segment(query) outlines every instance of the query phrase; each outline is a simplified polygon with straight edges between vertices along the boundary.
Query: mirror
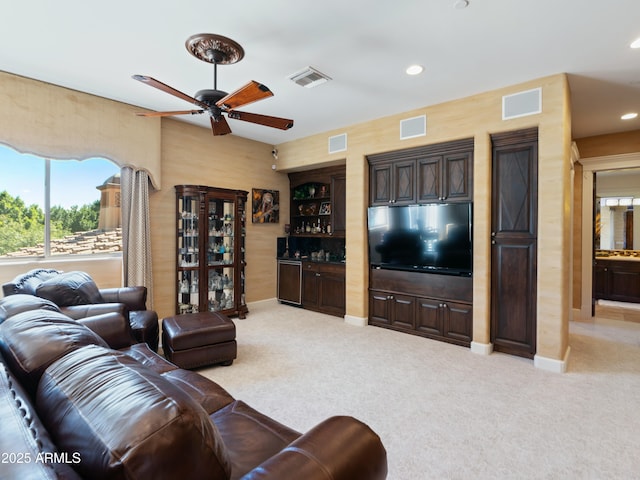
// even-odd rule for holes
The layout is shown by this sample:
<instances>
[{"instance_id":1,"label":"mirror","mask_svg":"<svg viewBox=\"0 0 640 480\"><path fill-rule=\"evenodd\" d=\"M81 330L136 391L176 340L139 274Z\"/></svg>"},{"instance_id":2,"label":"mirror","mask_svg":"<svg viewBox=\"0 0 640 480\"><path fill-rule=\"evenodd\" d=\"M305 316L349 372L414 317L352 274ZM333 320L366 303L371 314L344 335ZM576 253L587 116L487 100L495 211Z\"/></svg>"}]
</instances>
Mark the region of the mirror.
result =
<instances>
[{"instance_id":1,"label":"mirror","mask_svg":"<svg viewBox=\"0 0 640 480\"><path fill-rule=\"evenodd\" d=\"M622 251L621 254L626 254L628 250L640 250L640 168L628 169L608 170L596 172L596 219L594 223L594 245L597 253L607 254L607 251Z\"/></svg>"}]
</instances>

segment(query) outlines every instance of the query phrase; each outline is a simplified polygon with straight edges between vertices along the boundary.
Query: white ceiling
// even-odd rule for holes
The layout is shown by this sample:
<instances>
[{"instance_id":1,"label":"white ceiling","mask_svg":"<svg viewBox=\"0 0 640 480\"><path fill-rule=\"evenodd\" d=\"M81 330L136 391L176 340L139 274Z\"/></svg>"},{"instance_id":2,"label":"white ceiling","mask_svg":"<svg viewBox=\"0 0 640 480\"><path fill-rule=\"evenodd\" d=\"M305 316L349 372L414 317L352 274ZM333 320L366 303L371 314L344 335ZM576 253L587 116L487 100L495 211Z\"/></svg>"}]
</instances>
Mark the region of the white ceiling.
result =
<instances>
[{"instance_id":1,"label":"white ceiling","mask_svg":"<svg viewBox=\"0 0 640 480\"><path fill-rule=\"evenodd\" d=\"M0 69L6 71L158 111L191 109L188 103L131 79L132 74L149 75L191 96L199 89L213 88L213 66L190 56L183 43L195 33L215 33L231 38L244 46L245 58L237 64L218 67L218 88L231 92L253 79L267 85L276 96L242 108L250 112L295 119L294 128L283 131L230 119L234 134L274 145L320 132L423 107L557 73L568 73L572 90L573 138L640 128L640 118L622 123L619 116L628 111L640 111L640 49L632 50L628 45L640 35L640 1L632 0L470 0L467 9L454 8L455 0L217 0L112 0L106 3L83 0L2 0L3 25L0 34ZM312 89L302 88L286 77L309 65L332 77L332 81ZM423 64L425 73L409 78L403 71L411 63ZM209 128L207 115L179 117Z\"/></svg>"}]
</instances>

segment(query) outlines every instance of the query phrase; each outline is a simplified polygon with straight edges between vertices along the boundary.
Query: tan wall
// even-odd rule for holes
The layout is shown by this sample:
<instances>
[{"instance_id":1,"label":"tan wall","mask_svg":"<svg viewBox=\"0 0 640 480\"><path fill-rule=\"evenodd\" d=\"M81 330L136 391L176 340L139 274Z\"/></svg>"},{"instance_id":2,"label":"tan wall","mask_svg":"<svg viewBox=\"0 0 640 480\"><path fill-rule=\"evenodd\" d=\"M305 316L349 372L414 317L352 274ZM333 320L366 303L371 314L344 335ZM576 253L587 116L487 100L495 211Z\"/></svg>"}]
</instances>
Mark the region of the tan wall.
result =
<instances>
[{"instance_id":1,"label":"tan wall","mask_svg":"<svg viewBox=\"0 0 640 480\"><path fill-rule=\"evenodd\" d=\"M252 188L280 190L280 223L268 224L252 224L248 215L246 231L246 281L247 303L276 297L276 237L284 235L284 225L289 220L289 184L287 175L272 170L273 158L271 154L272 146L230 135L213 137L210 130L165 118L162 123L162 174L165 179L163 189L150 194L152 257L154 285L154 306L160 317L175 314L176 296L176 199L174 185L191 184L245 190L249 192L249 201Z\"/></svg>"},{"instance_id":2,"label":"tan wall","mask_svg":"<svg viewBox=\"0 0 640 480\"><path fill-rule=\"evenodd\" d=\"M577 139L576 143L580 154L580 158L588 158L622 154L640 152L640 129L632 131L614 134L602 135Z\"/></svg>"},{"instance_id":3,"label":"tan wall","mask_svg":"<svg viewBox=\"0 0 640 480\"><path fill-rule=\"evenodd\" d=\"M129 105L6 73L0 71L0 143L8 145L22 153L29 153L56 159L84 159L94 157L108 158L121 166L133 165L148 172L156 189L161 187L160 156L160 119L137 117L133 113L141 110Z\"/></svg>"},{"instance_id":4,"label":"tan wall","mask_svg":"<svg viewBox=\"0 0 640 480\"><path fill-rule=\"evenodd\" d=\"M19 261L0 264L0 284L8 282L17 276L33 269L46 268L51 268L66 272L80 270L88 273L94 280L99 288L109 288L122 286L122 259L120 254L115 254L110 256L97 259L78 258L74 259L69 257L65 257L61 259L52 258L45 261L40 259L27 261Z\"/></svg>"},{"instance_id":5,"label":"tan wall","mask_svg":"<svg viewBox=\"0 0 640 480\"><path fill-rule=\"evenodd\" d=\"M475 138L474 169L474 318L473 341L484 344L489 343L490 283L490 234L491 134L536 126L539 130L539 188L538 321L538 354L549 359L562 360L567 352L570 297L570 261L571 161L570 115L568 86L565 75L556 75L502 89L373 121L279 145L278 170L299 170L346 158L347 174L347 315L365 318L368 314L368 269L365 210L368 203L367 155L463 138ZM506 121L501 120L501 96L537 87L543 88L543 113ZM427 136L399 141L399 120L422 114L427 114ZM327 153L328 137L342 133L348 134L348 151L331 155Z\"/></svg>"}]
</instances>

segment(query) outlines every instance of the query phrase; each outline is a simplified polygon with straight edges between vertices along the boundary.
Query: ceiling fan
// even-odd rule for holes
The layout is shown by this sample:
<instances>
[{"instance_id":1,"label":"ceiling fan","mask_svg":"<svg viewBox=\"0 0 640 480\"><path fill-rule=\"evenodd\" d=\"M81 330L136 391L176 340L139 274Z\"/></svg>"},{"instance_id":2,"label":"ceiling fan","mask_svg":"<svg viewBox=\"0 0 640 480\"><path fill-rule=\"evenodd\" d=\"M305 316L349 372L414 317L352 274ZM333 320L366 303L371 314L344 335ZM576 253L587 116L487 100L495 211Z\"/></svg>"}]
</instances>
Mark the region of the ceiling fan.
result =
<instances>
[{"instance_id":1,"label":"ceiling fan","mask_svg":"<svg viewBox=\"0 0 640 480\"><path fill-rule=\"evenodd\" d=\"M239 44L228 38L214 34L197 34L188 38L185 44L188 51L198 59L214 65L214 88L200 90L192 97L181 92L151 77L142 75L132 75L134 79L196 105L201 109L176 111L136 113L136 115L151 117L209 113L213 135L225 135L232 132L223 114L229 118L285 130L293 126L294 120L240 111L234 109L274 95L268 87L253 80L237 90L229 94L217 88L217 66L236 63L244 57L244 50Z\"/></svg>"}]
</instances>

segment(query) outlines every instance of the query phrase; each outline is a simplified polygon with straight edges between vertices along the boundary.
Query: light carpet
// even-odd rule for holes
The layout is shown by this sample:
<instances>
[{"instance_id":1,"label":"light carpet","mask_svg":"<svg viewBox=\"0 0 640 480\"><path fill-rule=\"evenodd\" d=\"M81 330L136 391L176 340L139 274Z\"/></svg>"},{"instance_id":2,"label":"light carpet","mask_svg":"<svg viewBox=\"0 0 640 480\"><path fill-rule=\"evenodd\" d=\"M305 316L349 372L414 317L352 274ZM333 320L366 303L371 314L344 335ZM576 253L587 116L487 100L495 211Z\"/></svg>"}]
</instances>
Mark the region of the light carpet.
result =
<instances>
[{"instance_id":1,"label":"light carpet","mask_svg":"<svg viewBox=\"0 0 640 480\"><path fill-rule=\"evenodd\" d=\"M253 303L245 320L234 319L237 327L238 357L232 366L201 369L201 373L222 385L235 397L302 433L331 415L351 415L370 425L380 436L388 452L389 480L442 479L544 478L623 479L640 478L640 324L598 318L592 322L573 322L570 326L571 356L566 374L552 373L535 368L531 360L498 353L485 356L471 353L470 349L371 326L359 327L346 324L342 319L271 302Z\"/></svg>"}]
</instances>

